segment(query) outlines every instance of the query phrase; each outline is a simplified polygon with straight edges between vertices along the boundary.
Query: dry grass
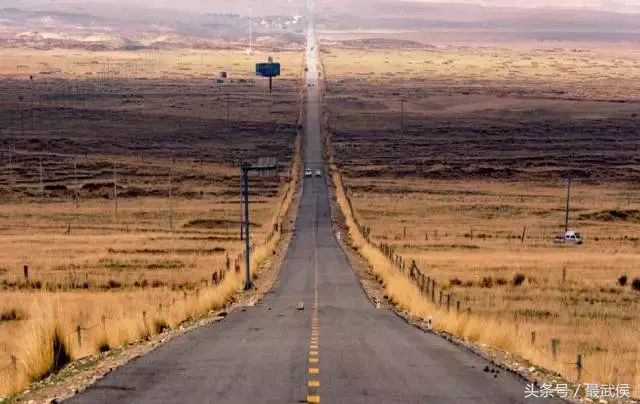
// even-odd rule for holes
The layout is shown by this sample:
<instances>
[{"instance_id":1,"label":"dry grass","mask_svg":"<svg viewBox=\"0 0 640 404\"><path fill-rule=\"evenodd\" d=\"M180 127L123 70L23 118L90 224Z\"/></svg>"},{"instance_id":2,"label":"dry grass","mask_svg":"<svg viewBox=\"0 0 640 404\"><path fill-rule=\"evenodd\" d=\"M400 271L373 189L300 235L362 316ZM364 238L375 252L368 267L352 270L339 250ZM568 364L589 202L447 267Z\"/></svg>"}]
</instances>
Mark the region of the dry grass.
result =
<instances>
[{"instance_id":1,"label":"dry grass","mask_svg":"<svg viewBox=\"0 0 640 404\"><path fill-rule=\"evenodd\" d=\"M2 278L4 291L0 311L5 312L18 308L24 317L21 321L0 321L0 368L10 363L10 354L18 358L18 373L0 372L0 392L9 392L45 375L51 368L51 345L54 331L58 330L73 360L110 347L116 347L161 331L161 323L172 328L197 314L222 307L244 284L244 263L239 256L243 244L237 237L237 225L226 229L223 218L225 205L208 201L184 201L176 203L177 231L169 232L162 225L166 200L125 200L120 206L122 221L131 225L132 230L126 231L123 223L113 223L111 216L104 217L112 206L99 201L88 201L77 211L69 204L3 206L3 210L13 214L12 231L3 237L5 247L0 255L0 266L7 269ZM263 225L253 231L252 238L257 245L252 257L253 272L267 263L280 236L279 231L267 239L273 222L281 220L291 200L293 184L284 184L278 198L269 198L262 204L252 204L252 221ZM192 218L220 219L219 228L186 230L183 223ZM75 216L83 228L68 235L61 232L65 226L54 219L59 216L67 218ZM157 216L157 222L140 224L127 222L127 218L146 211L145 217ZM211 284L211 272L226 273L224 280L216 285ZM22 263L29 263L29 281L23 280ZM82 329L82 345L78 344L76 329L79 325ZM231 260L231 270L225 271L227 253ZM237 259L239 267L238 273L232 268Z\"/></svg>"},{"instance_id":2,"label":"dry grass","mask_svg":"<svg viewBox=\"0 0 640 404\"><path fill-rule=\"evenodd\" d=\"M139 78L156 79L167 79L171 78L188 79L217 78L220 71L227 72L231 80L250 79L257 80L255 76L255 61L266 61L269 56L273 56L275 61L281 62L284 68L282 72L285 79L299 79L299 69L302 53L295 51L278 52L256 49L250 57L241 50L205 50L183 49L127 51L110 51L90 52L64 49L44 50L18 48L5 51L3 55L4 61L0 66L5 68L0 74L6 78L28 78L30 74L39 77L50 77L70 79L102 79L106 74L113 79Z\"/></svg>"},{"instance_id":3,"label":"dry grass","mask_svg":"<svg viewBox=\"0 0 640 404\"><path fill-rule=\"evenodd\" d=\"M450 212L425 216L415 213L416 207L425 206L438 210L437 196L418 193L407 199L368 194L351 198L359 223L372 229L371 244L358 232L352 217L347 216L352 242L382 280L388 296L398 307L422 318L433 316L435 328L518 354L538 365L558 372L570 378L575 378L575 365L563 365L575 362L577 353L584 354L587 376L583 381L603 383L628 383L636 392L639 386L637 341L640 336L640 300L629 286L622 287L616 282L619 276L639 277L640 259L635 251L637 242L623 239L628 230L623 224L614 234L612 225L591 223L587 235L587 245L574 248L553 247L544 222L524 244L519 240L507 240L504 236L520 225L519 219L482 219L482 209L470 210L465 214L456 213L456 207L470 205L472 196L459 196L456 202L439 208ZM455 313L455 303L450 312L434 305L406 275L395 267L374 245L381 242L392 244L400 256L415 259L421 271L438 283L438 288L460 300L463 314ZM475 183L473 188L487 192L501 190L505 192L486 195L485 199L509 198L506 186ZM349 210L349 204L340 188L341 180L334 171L334 181L338 190L338 200L343 211ZM465 215L474 216L478 233L471 241ZM552 337L561 340L557 362L552 360L550 349ZM526 280L522 286L513 286L513 279L516 274L523 274ZM618 240L593 241L592 234L605 234ZM531 331L536 331L536 346L530 344ZM456 184L440 184L440 188L456 189ZM482 279L492 278L492 286L487 288ZM562 269L567 270L567 281L562 283ZM490 234L491 239L478 238L478 234ZM402 229L406 223L409 230L405 237ZM472 184L466 183L459 186L459 191ZM466 314L466 308L472 308L472 317ZM536 203L530 203L528 208L536 210ZM428 228L430 239L425 241L425 232ZM504 280L506 285L497 285L497 280ZM434 241L434 229L439 233Z\"/></svg>"},{"instance_id":4,"label":"dry grass","mask_svg":"<svg viewBox=\"0 0 640 404\"><path fill-rule=\"evenodd\" d=\"M0 395L16 392L65 364L63 359L56 364L56 352L67 352L71 360L123 345L176 326L186 320L224 306L244 285L243 243L240 239L239 158L254 162L260 157L278 156L280 168L276 176L251 178L252 275L269 264L281 235L283 221L297 187L300 164L299 113L299 75L302 70L302 57L298 52L276 56L291 68L275 86L281 91L265 95L264 83L253 81L253 61L237 52L168 52L145 73L102 82L95 67L108 58L118 66L128 55L16 50L7 56L14 59L27 58L34 66L44 63L53 69L67 66L67 72L36 77L36 90L29 91L28 74L37 70L24 70L0 82L0 91L7 95L0 104L0 121L3 131L2 147L14 149L11 170L3 170L0 179L2 230L0 257L0 314L8 313L0 323ZM212 87L211 76L226 70L233 81ZM19 112L35 114L34 125L28 122L22 135ZM118 212L116 217L113 184L113 164L117 164ZM42 157L45 189L40 203L39 162ZM168 219L169 175L172 192L172 231ZM34 94L33 109L29 98L17 101L17 94ZM134 95L144 98L144 103L126 101ZM29 265L29 278L25 279L22 267ZM3 163L7 168L9 152L3 153ZM16 357L17 371L11 364L11 357ZM81 328L81 343L77 337L77 327Z\"/></svg>"},{"instance_id":5,"label":"dry grass","mask_svg":"<svg viewBox=\"0 0 640 404\"><path fill-rule=\"evenodd\" d=\"M609 64L622 77L636 74L626 68L636 50L616 50L612 60L599 49L576 52L568 50L460 48L402 51L331 49L322 56L327 75L325 102L327 106L326 123L332 132L331 145L339 202L344 212L353 209L354 218L347 215L352 241L384 283L388 297L401 308L422 317L433 316L436 328L514 353L569 378L575 378L576 354L584 354L583 382L630 384L636 397L640 388L640 353L637 342L640 337L640 298L629 285L619 286L618 279L624 274L630 279L640 277L637 166L633 164L638 118L629 101L637 100L637 87L619 88L614 77L600 74ZM579 247L553 246L553 236L563 231L566 166L568 154L573 154L574 183L570 227L586 235L586 244ZM382 243L391 245L409 266L414 258L419 269L438 284L435 304L375 247ZM438 307L439 291L453 296L452 311ZM552 337L560 340L557 362L552 359L550 349ZM356 230L355 223L371 229L370 243ZM400 98L406 98L403 131L400 117ZM517 274L524 278L521 285L513 285ZM530 343L531 331L536 331L536 345ZM455 313L456 301L461 303L462 314ZM343 180L348 196L340 191ZM525 241L520 239L526 225Z\"/></svg>"},{"instance_id":6,"label":"dry grass","mask_svg":"<svg viewBox=\"0 0 640 404\"><path fill-rule=\"evenodd\" d=\"M452 91L447 95L454 95L459 86L472 88L472 94L499 83L501 89L521 91L528 87L535 87L539 93L550 95L556 90L567 96L625 99L638 99L638 86L633 85L621 87L618 80L624 76L632 82L638 82L638 48L631 46L623 48L584 47L580 49L521 47L458 47L453 46L434 49L411 49L405 50L387 49L348 49L332 47L324 49L323 60L327 75L338 84L344 80L395 81L401 88L414 81L427 80L422 84L429 87L447 84ZM430 95L441 95L435 92Z\"/></svg>"}]
</instances>

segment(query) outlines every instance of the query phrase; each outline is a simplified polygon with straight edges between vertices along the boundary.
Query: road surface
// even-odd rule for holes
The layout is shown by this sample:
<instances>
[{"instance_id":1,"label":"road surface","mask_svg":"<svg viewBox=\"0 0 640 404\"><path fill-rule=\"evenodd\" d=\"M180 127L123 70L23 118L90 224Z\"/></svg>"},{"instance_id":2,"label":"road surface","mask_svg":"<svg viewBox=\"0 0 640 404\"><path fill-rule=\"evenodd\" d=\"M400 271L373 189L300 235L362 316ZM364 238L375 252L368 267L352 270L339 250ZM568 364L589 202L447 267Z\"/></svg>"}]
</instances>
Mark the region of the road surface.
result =
<instances>
[{"instance_id":1,"label":"road surface","mask_svg":"<svg viewBox=\"0 0 640 404\"><path fill-rule=\"evenodd\" d=\"M525 384L514 376L501 372L498 377L484 371L485 361L436 336L425 333L409 325L389 311L377 309L368 301L332 231L327 183L324 177L304 178L303 193L295 232L277 283L260 305L232 313L222 322L201 328L169 342L147 355L125 365L68 401L72 403L143 403L147 404L170 403L298 403L302 402L403 404L412 403L524 403ZM324 169L320 106L318 88L317 52L313 18L314 4L310 4L307 53L308 71L307 76L308 94L305 155L307 167ZM299 301L304 302L305 310L295 310Z\"/></svg>"}]
</instances>

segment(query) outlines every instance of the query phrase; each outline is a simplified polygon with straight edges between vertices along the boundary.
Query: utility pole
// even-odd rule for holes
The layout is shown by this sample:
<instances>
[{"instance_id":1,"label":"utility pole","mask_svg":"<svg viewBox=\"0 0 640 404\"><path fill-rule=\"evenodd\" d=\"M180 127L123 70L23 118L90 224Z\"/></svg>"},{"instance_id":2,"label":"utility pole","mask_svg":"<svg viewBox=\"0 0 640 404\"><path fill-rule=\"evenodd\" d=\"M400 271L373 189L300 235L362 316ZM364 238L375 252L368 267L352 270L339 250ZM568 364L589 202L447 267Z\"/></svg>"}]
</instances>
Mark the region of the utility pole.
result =
<instances>
[{"instance_id":1,"label":"utility pole","mask_svg":"<svg viewBox=\"0 0 640 404\"><path fill-rule=\"evenodd\" d=\"M76 208L80 207L79 206L79 185L78 181L77 164L77 158L74 158L74 180L76 188L75 195L75 200Z\"/></svg>"},{"instance_id":2,"label":"utility pole","mask_svg":"<svg viewBox=\"0 0 640 404\"><path fill-rule=\"evenodd\" d=\"M569 212L570 206L570 202L571 182L572 178L571 177L571 156L570 158L568 168L567 189L566 201L565 222L565 234L568 230Z\"/></svg>"},{"instance_id":3,"label":"utility pole","mask_svg":"<svg viewBox=\"0 0 640 404\"><path fill-rule=\"evenodd\" d=\"M401 106L401 132L404 133L404 103L407 101L403 99L400 100Z\"/></svg>"},{"instance_id":4,"label":"utility pole","mask_svg":"<svg viewBox=\"0 0 640 404\"><path fill-rule=\"evenodd\" d=\"M9 183L12 188L14 182L13 177L12 157L12 152L13 151L9 150L9 176L10 174Z\"/></svg>"},{"instance_id":5,"label":"utility pole","mask_svg":"<svg viewBox=\"0 0 640 404\"><path fill-rule=\"evenodd\" d=\"M247 162L242 165L243 179L244 210L245 222L245 256L246 274L245 285L244 290L251 290L250 256L250 234L249 211L249 199L248 176L249 171L251 167Z\"/></svg>"},{"instance_id":6,"label":"utility pole","mask_svg":"<svg viewBox=\"0 0 640 404\"><path fill-rule=\"evenodd\" d=\"M168 202L168 212L169 230L173 232L172 215L172 167L170 167L169 178Z\"/></svg>"},{"instance_id":7,"label":"utility pole","mask_svg":"<svg viewBox=\"0 0 640 404\"><path fill-rule=\"evenodd\" d=\"M243 186L242 188L244 200L244 209L245 251L245 261L246 269L245 267L246 277L244 290L251 290L250 254L250 229L249 206L249 194L248 175L250 171L258 171L262 172L267 171L273 171L277 172L277 163L273 161L262 165L257 165L253 166L247 162L241 163L242 175L242 180Z\"/></svg>"},{"instance_id":8,"label":"utility pole","mask_svg":"<svg viewBox=\"0 0 640 404\"><path fill-rule=\"evenodd\" d=\"M40 188L40 202L42 205L43 201L43 193L44 189L43 182L43 172L42 161L42 157L40 157L39 162L39 168Z\"/></svg>"},{"instance_id":9,"label":"utility pole","mask_svg":"<svg viewBox=\"0 0 640 404\"><path fill-rule=\"evenodd\" d=\"M115 161L114 164L113 168L114 180L114 197L115 217L117 221L118 215L118 202L117 183L117 174L116 167L117 163Z\"/></svg>"},{"instance_id":10,"label":"utility pole","mask_svg":"<svg viewBox=\"0 0 640 404\"><path fill-rule=\"evenodd\" d=\"M244 200L243 202L244 188L244 177L242 177L240 185L241 196L240 201L240 240L242 241L244 238L244 230L243 223L244 211L243 206ZM240 165L242 166L241 162Z\"/></svg>"},{"instance_id":11,"label":"utility pole","mask_svg":"<svg viewBox=\"0 0 640 404\"><path fill-rule=\"evenodd\" d=\"M227 92L226 97L226 115L225 120L227 124L228 124L230 116L230 102L229 95Z\"/></svg>"},{"instance_id":12,"label":"utility pole","mask_svg":"<svg viewBox=\"0 0 640 404\"><path fill-rule=\"evenodd\" d=\"M251 55L252 53L252 34L253 36L252 27L252 18L253 20L252 13L252 5L250 2L249 6L249 10L250 14L249 19L249 47L247 50L247 55Z\"/></svg>"}]
</instances>

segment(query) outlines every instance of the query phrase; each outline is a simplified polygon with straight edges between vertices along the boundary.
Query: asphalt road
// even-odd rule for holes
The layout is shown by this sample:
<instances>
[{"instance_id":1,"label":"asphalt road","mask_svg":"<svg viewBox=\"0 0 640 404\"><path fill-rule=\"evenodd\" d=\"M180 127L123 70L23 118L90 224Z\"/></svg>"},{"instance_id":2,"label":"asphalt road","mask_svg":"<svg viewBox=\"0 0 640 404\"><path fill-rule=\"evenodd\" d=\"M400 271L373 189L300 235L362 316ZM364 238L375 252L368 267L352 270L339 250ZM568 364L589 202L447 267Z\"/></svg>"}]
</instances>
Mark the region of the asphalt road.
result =
<instances>
[{"instance_id":1,"label":"asphalt road","mask_svg":"<svg viewBox=\"0 0 640 404\"><path fill-rule=\"evenodd\" d=\"M524 403L525 383L510 374L502 372L497 376L482 371L487 362L431 334L427 334L409 325L389 311L375 308L367 299L332 231L327 183L324 177L305 178L296 230L279 277L273 289L260 304L243 311L234 311L222 322L195 330L118 369L67 402L74 403L218 403L294 403L307 402L340 403ZM310 19L308 37L308 102L305 157L309 167L323 169L322 141L315 39L312 19ZM299 301L305 302L305 310L295 310Z\"/></svg>"}]
</instances>

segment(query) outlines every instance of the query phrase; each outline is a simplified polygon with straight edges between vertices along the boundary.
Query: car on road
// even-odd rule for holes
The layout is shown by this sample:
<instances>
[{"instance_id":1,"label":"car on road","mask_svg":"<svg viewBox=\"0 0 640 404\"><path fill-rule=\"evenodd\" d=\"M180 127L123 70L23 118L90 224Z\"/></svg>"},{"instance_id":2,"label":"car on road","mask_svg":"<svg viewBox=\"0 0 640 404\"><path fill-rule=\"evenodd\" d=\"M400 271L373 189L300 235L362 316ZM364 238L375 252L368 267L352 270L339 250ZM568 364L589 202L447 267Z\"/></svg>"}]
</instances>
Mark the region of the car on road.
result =
<instances>
[{"instance_id":1,"label":"car on road","mask_svg":"<svg viewBox=\"0 0 640 404\"><path fill-rule=\"evenodd\" d=\"M315 172L315 176L317 177L321 177L322 175L322 171L319 169L318 168Z\"/></svg>"},{"instance_id":2,"label":"car on road","mask_svg":"<svg viewBox=\"0 0 640 404\"><path fill-rule=\"evenodd\" d=\"M305 171L305 177L312 177L312 170L308 168Z\"/></svg>"},{"instance_id":3,"label":"car on road","mask_svg":"<svg viewBox=\"0 0 640 404\"><path fill-rule=\"evenodd\" d=\"M559 235L554 238L554 243L559 244L568 244L579 245L583 244L583 240L580 234L580 233L572 231L568 231L563 235Z\"/></svg>"}]
</instances>

